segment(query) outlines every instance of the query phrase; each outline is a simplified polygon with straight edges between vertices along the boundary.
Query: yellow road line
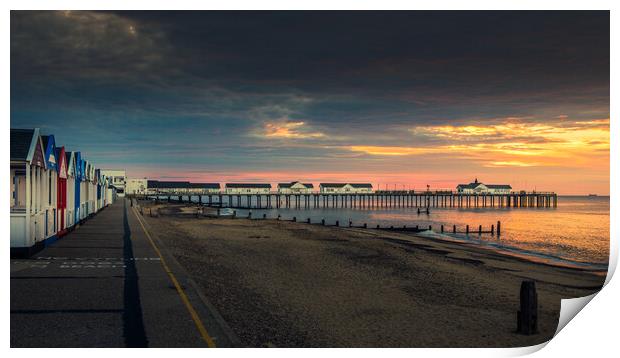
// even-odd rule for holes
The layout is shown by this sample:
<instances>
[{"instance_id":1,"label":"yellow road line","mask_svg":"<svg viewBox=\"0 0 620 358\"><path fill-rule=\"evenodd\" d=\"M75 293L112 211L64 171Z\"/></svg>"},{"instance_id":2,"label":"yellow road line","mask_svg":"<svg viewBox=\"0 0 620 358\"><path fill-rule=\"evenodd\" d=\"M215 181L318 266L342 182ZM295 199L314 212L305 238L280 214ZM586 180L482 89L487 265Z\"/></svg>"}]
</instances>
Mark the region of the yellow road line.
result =
<instances>
[{"instance_id":1,"label":"yellow road line","mask_svg":"<svg viewBox=\"0 0 620 358\"><path fill-rule=\"evenodd\" d=\"M210 348L215 348L216 346L213 340L208 333L196 311L191 304L186 294L166 263L163 256L139 217L135 208L132 208L135 215L143 230L160 259L165 271L169 276L182 300L191 316L196 326L202 337Z\"/></svg>"}]
</instances>

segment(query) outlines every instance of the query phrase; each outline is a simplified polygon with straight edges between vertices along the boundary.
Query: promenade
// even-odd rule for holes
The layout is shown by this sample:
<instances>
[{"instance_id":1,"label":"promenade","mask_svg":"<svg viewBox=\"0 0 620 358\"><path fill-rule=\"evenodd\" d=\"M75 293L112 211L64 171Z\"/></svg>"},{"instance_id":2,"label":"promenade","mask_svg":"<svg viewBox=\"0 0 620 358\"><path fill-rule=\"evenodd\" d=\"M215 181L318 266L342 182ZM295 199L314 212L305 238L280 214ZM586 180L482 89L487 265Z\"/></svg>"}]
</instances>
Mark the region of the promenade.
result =
<instances>
[{"instance_id":1,"label":"promenade","mask_svg":"<svg viewBox=\"0 0 620 358\"><path fill-rule=\"evenodd\" d=\"M149 233L129 201L120 199L69 234L29 259L11 259L11 347L229 347L239 345L230 330L181 267Z\"/></svg>"}]
</instances>

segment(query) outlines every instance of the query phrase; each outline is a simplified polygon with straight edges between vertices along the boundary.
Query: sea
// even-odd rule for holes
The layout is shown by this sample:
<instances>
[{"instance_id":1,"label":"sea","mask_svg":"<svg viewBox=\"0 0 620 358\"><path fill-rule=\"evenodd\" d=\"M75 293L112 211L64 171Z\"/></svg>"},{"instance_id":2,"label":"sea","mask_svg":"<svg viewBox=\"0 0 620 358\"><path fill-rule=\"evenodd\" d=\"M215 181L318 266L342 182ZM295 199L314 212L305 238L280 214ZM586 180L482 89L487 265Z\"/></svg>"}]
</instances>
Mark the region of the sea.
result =
<instances>
[{"instance_id":1,"label":"sea","mask_svg":"<svg viewBox=\"0 0 620 358\"><path fill-rule=\"evenodd\" d=\"M348 226L350 220L356 226L362 226L365 222L370 229L379 225L383 227L414 227L427 228L431 226L433 230L420 233L431 238L446 239L470 243L533 260L568 266L580 267L598 271L606 271L608 265L610 248L610 196L558 196L558 208L500 208L496 207L474 208L430 208L430 213L426 214L424 208L419 215L416 208L376 208L370 209L354 208L246 209L236 209L238 216L247 216L251 210L253 218L262 218L264 213L267 218L276 218L279 214L282 220L291 220L294 216L299 221L306 221L309 217L312 223L320 223L324 218L326 225L335 225L337 220L341 226ZM501 221L501 236L488 233L478 234L478 228L481 224L484 231L490 231L491 225L497 226L497 221ZM451 234L453 225L457 226L457 232L464 232L467 224L470 228L469 236L464 233ZM445 229L444 233L439 232L442 224Z\"/></svg>"}]
</instances>

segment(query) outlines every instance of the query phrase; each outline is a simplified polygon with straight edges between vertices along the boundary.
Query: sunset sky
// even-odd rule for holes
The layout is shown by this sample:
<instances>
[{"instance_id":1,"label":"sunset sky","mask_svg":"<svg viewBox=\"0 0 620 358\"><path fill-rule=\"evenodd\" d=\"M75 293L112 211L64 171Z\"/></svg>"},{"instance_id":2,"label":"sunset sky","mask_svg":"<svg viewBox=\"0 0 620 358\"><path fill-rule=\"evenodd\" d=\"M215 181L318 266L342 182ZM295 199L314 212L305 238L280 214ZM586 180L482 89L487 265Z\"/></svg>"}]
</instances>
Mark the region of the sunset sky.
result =
<instances>
[{"instance_id":1,"label":"sunset sky","mask_svg":"<svg viewBox=\"0 0 620 358\"><path fill-rule=\"evenodd\" d=\"M298 180L314 182L370 182L381 188L449 188L478 179L488 184L510 184L516 189L555 191L564 194L609 193L609 12L201 12L11 12L11 128L39 127L69 150L79 150L99 167L127 168L129 176L166 180L279 182Z\"/></svg>"}]
</instances>

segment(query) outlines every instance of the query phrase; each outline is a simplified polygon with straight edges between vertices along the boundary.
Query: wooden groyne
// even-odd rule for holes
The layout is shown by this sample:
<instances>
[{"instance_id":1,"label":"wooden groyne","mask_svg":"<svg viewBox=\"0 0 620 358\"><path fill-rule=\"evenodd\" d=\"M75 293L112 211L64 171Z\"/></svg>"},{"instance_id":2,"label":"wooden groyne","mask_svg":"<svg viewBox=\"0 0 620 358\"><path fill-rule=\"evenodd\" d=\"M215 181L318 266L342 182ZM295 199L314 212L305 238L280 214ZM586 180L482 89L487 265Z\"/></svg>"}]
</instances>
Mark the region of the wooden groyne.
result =
<instances>
[{"instance_id":1,"label":"wooden groyne","mask_svg":"<svg viewBox=\"0 0 620 358\"><path fill-rule=\"evenodd\" d=\"M550 192L518 192L506 194L467 194L448 192L423 192L419 193L399 192L377 192L379 193L356 194L327 194L319 193L297 194L281 194L277 193L265 194L197 194L188 193L143 195L141 198L161 201L196 202L205 206L247 209L262 209L285 208L289 209L332 208L356 208L365 209L388 208L484 208L488 207L507 208L553 208L557 207L558 198L556 193ZM192 197L197 198L197 201L192 201Z\"/></svg>"}]
</instances>

